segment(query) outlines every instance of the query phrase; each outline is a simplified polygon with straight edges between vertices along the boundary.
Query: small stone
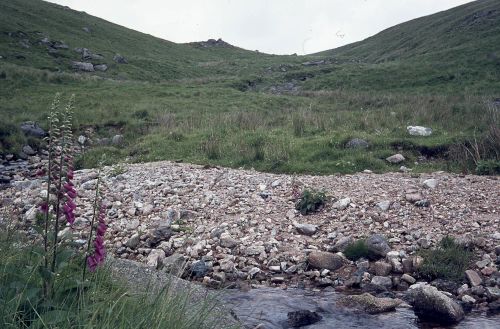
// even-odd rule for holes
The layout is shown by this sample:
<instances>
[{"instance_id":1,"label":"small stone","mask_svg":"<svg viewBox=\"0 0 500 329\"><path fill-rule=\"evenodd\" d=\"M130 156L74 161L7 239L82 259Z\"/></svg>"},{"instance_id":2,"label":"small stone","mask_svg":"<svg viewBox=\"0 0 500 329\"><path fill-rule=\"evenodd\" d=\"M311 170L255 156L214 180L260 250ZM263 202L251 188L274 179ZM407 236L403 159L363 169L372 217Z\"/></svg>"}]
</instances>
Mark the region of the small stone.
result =
<instances>
[{"instance_id":1,"label":"small stone","mask_svg":"<svg viewBox=\"0 0 500 329\"><path fill-rule=\"evenodd\" d=\"M437 187L438 183L439 182L435 179L428 179L423 182L423 186L426 188L433 189Z\"/></svg>"},{"instance_id":2,"label":"small stone","mask_svg":"<svg viewBox=\"0 0 500 329\"><path fill-rule=\"evenodd\" d=\"M204 277L207 273L208 272L208 268L205 263L204 261L195 261L191 266L191 271L192 275L196 278L200 278Z\"/></svg>"},{"instance_id":3,"label":"small stone","mask_svg":"<svg viewBox=\"0 0 500 329\"><path fill-rule=\"evenodd\" d=\"M318 269L327 269L331 271L334 271L342 267L344 263L344 261L342 257L336 254L330 253L328 252L314 251L309 254L308 258L308 262L311 267Z\"/></svg>"},{"instance_id":4,"label":"small stone","mask_svg":"<svg viewBox=\"0 0 500 329\"><path fill-rule=\"evenodd\" d=\"M405 161L405 157L403 155L399 154L396 154L391 156L387 158L386 157L386 162L387 161L394 164L400 163L404 161Z\"/></svg>"},{"instance_id":5,"label":"small stone","mask_svg":"<svg viewBox=\"0 0 500 329\"><path fill-rule=\"evenodd\" d=\"M401 278L401 280L405 281L406 282L411 285L415 283L416 281L416 279L410 275L408 274L403 274Z\"/></svg>"},{"instance_id":6,"label":"small stone","mask_svg":"<svg viewBox=\"0 0 500 329\"><path fill-rule=\"evenodd\" d=\"M378 298L368 293L364 293L361 295L353 295L341 297L338 302L339 305L348 307L359 308L369 314L377 314L385 312L394 311L396 307L400 305L402 301L398 299L386 298Z\"/></svg>"},{"instance_id":7,"label":"small stone","mask_svg":"<svg viewBox=\"0 0 500 329\"><path fill-rule=\"evenodd\" d=\"M125 245L131 249L136 249L139 244L140 240L140 237L138 233L136 233L130 237L125 243Z\"/></svg>"},{"instance_id":8,"label":"small stone","mask_svg":"<svg viewBox=\"0 0 500 329\"><path fill-rule=\"evenodd\" d=\"M335 209L342 210L346 209L349 205L351 203L351 199L349 198L343 198L334 203L332 207Z\"/></svg>"},{"instance_id":9,"label":"small stone","mask_svg":"<svg viewBox=\"0 0 500 329\"><path fill-rule=\"evenodd\" d=\"M390 208L392 202L387 200L386 201L382 201L377 203L376 206L380 211L388 211Z\"/></svg>"},{"instance_id":10,"label":"small stone","mask_svg":"<svg viewBox=\"0 0 500 329\"><path fill-rule=\"evenodd\" d=\"M430 201L426 199L422 199L424 200L420 200L416 202L415 201L415 206L420 207L429 207L430 205Z\"/></svg>"},{"instance_id":11,"label":"small stone","mask_svg":"<svg viewBox=\"0 0 500 329\"><path fill-rule=\"evenodd\" d=\"M422 195L419 193L407 193L405 196L405 198L408 202L413 203L414 203L423 199Z\"/></svg>"},{"instance_id":12,"label":"small stone","mask_svg":"<svg viewBox=\"0 0 500 329\"><path fill-rule=\"evenodd\" d=\"M392 270L392 265L387 263L383 261L378 261L372 264L374 273L378 276L386 276L390 274Z\"/></svg>"},{"instance_id":13,"label":"small stone","mask_svg":"<svg viewBox=\"0 0 500 329\"><path fill-rule=\"evenodd\" d=\"M482 269L489 265L490 264L490 260L488 259L483 259L485 260L478 261L476 262L476 266L480 269Z\"/></svg>"},{"instance_id":14,"label":"small stone","mask_svg":"<svg viewBox=\"0 0 500 329\"><path fill-rule=\"evenodd\" d=\"M477 272L473 270L467 270L466 269L465 274L470 283L472 287L475 287L481 285L483 281Z\"/></svg>"},{"instance_id":15,"label":"small stone","mask_svg":"<svg viewBox=\"0 0 500 329\"><path fill-rule=\"evenodd\" d=\"M316 225L308 224L295 223L294 225L298 232L301 234L310 236L315 234L317 231L317 227Z\"/></svg>"},{"instance_id":16,"label":"small stone","mask_svg":"<svg viewBox=\"0 0 500 329\"><path fill-rule=\"evenodd\" d=\"M389 277L383 276L374 276L371 281L372 284L382 286L388 289L391 289L393 284L392 281L393 280Z\"/></svg>"},{"instance_id":17,"label":"small stone","mask_svg":"<svg viewBox=\"0 0 500 329\"><path fill-rule=\"evenodd\" d=\"M430 136L432 133L433 132L431 128L420 126L407 126L407 130L410 135L415 136Z\"/></svg>"},{"instance_id":18,"label":"small stone","mask_svg":"<svg viewBox=\"0 0 500 329\"><path fill-rule=\"evenodd\" d=\"M113 136L113 137L111 141L112 144L118 146L118 145L122 145L124 141L124 139L123 135L117 135Z\"/></svg>"},{"instance_id":19,"label":"small stone","mask_svg":"<svg viewBox=\"0 0 500 329\"><path fill-rule=\"evenodd\" d=\"M237 246L238 245L238 241L231 236L230 234L225 232L226 233L222 233L220 237L220 245L223 247L229 248L233 248Z\"/></svg>"},{"instance_id":20,"label":"small stone","mask_svg":"<svg viewBox=\"0 0 500 329\"><path fill-rule=\"evenodd\" d=\"M462 295L463 294L469 290L469 286L466 284L464 284L457 289L457 293L458 295Z\"/></svg>"},{"instance_id":21,"label":"small stone","mask_svg":"<svg viewBox=\"0 0 500 329\"><path fill-rule=\"evenodd\" d=\"M165 258L165 252L161 249L152 249L147 258L147 265L152 267L158 269L163 265Z\"/></svg>"},{"instance_id":22,"label":"small stone","mask_svg":"<svg viewBox=\"0 0 500 329\"><path fill-rule=\"evenodd\" d=\"M472 297L468 295L463 295L465 296L462 296L461 300L465 303L471 304L475 304L477 300Z\"/></svg>"},{"instance_id":23,"label":"small stone","mask_svg":"<svg viewBox=\"0 0 500 329\"><path fill-rule=\"evenodd\" d=\"M280 284L284 282L285 281L285 277L280 276L276 276L271 278L271 283Z\"/></svg>"},{"instance_id":24,"label":"small stone","mask_svg":"<svg viewBox=\"0 0 500 329\"><path fill-rule=\"evenodd\" d=\"M249 277L252 278L258 273L261 272L260 268L256 267L252 267L254 268L251 268L248 272Z\"/></svg>"}]
</instances>

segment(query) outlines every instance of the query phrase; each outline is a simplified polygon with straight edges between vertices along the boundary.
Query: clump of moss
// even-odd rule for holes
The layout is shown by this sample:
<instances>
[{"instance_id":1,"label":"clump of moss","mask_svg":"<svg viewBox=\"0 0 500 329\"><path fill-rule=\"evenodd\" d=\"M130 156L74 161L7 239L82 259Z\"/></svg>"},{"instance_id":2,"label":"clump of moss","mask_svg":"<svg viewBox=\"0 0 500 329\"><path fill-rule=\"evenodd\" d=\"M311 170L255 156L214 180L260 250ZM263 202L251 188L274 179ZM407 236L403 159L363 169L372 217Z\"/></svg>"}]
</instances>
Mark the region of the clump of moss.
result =
<instances>
[{"instance_id":1,"label":"clump of moss","mask_svg":"<svg viewBox=\"0 0 500 329\"><path fill-rule=\"evenodd\" d=\"M458 243L451 237L446 237L441 240L438 248L422 251L420 253L424 260L417 272L420 276L429 280L442 279L459 282L464 279L464 273L467 269L473 258L473 252Z\"/></svg>"},{"instance_id":2,"label":"clump of moss","mask_svg":"<svg viewBox=\"0 0 500 329\"><path fill-rule=\"evenodd\" d=\"M361 258L371 259L375 258L373 254L369 249L367 245L365 240L361 239L354 242L348 245L344 251L344 256L345 254L346 258L352 261L355 261Z\"/></svg>"}]
</instances>

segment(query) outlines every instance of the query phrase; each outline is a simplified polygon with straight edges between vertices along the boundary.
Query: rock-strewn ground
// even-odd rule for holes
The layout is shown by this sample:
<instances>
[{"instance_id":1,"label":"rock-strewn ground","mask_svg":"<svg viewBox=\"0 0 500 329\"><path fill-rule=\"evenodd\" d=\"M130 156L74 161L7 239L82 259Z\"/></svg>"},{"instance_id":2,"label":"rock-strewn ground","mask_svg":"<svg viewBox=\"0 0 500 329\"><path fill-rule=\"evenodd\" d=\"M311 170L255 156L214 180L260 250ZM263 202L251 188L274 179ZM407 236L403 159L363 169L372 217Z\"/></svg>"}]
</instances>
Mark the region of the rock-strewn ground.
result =
<instances>
[{"instance_id":1,"label":"rock-strewn ground","mask_svg":"<svg viewBox=\"0 0 500 329\"><path fill-rule=\"evenodd\" d=\"M107 168L104 195L108 205L109 234L107 244L109 249L119 257L133 259L156 265L173 253L184 255L191 263L202 259L204 264L198 264L196 275L200 278L216 273L210 280L220 281L249 278L280 284L303 273L313 280L319 273L307 271L305 264L307 254L314 250L334 251L347 237L360 238L378 232L386 236L393 250L402 250L409 254L419 248L427 248L448 234L470 242L491 253L500 242L500 181L496 177L462 176L442 172L416 175L398 173L380 174L363 173L341 176L280 175L222 168L205 168L197 165L157 162L144 164L126 165L123 173L116 169ZM24 182L13 182L14 187L0 191L5 209L14 206L25 220L32 218L44 186L42 182ZM96 174L96 170L84 170L77 173L75 178L79 193L77 228L86 226L91 218ZM325 191L331 199L321 212L302 217L294 208L293 190L298 187ZM313 235L300 234L296 224L312 224ZM431 204L427 207L414 204L422 200ZM335 201L350 198L337 204L337 209L332 206Z\"/></svg>"}]
</instances>

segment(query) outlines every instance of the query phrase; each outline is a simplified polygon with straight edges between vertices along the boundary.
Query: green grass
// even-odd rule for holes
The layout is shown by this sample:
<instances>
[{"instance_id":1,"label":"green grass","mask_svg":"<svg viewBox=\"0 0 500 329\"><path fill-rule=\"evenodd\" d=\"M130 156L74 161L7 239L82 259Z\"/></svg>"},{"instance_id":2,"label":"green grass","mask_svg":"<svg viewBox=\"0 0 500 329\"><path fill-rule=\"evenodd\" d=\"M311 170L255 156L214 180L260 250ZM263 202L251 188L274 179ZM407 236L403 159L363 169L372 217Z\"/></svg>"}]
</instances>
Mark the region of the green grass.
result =
<instances>
[{"instance_id":1,"label":"green grass","mask_svg":"<svg viewBox=\"0 0 500 329\"><path fill-rule=\"evenodd\" d=\"M460 282L464 280L465 273L473 258L473 252L456 243L454 239L450 237L446 237L442 239L438 248L422 251L420 254L424 260L422 264L418 270L418 274L422 277L429 280L440 279L450 280Z\"/></svg>"},{"instance_id":2,"label":"green grass","mask_svg":"<svg viewBox=\"0 0 500 329\"><path fill-rule=\"evenodd\" d=\"M356 261L361 258L369 259L370 260L374 260L380 258L380 256L374 255L369 249L367 245L365 240L361 239L360 239L347 246L343 252L347 259L351 260L352 261Z\"/></svg>"},{"instance_id":3,"label":"green grass","mask_svg":"<svg viewBox=\"0 0 500 329\"><path fill-rule=\"evenodd\" d=\"M193 299L190 291L176 291L168 284L158 292L153 293L129 291L124 284L112 277L108 267L101 268L84 283L81 282L81 266L84 260L75 253L66 263L62 264L62 269L56 277L53 294L48 298L43 298L42 289L42 282L38 268L42 265L43 259L36 243L17 233L8 233L3 226L0 238L0 327L13 329L30 328L131 328L166 328L173 329L208 328L221 328L221 320L227 315L218 313L217 304L210 297Z\"/></svg>"},{"instance_id":4,"label":"green grass","mask_svg":"<svg viewBox=\"0 0 500 329\"><path fill-rule=\"evenodd\" d=\"M32 119L46 127L48 108L55 93L76 94L75 126L77 135L91 131L93 139L122 134L126 137L124 146L91 146L78 162L79 166L90 167L96 165L104 153L108 153L108 164L120 161L182 160L188 162L250 168L274 172L323 174L350 173L368 169L378 172L397 170L399 166L389 165L384 158L399 151L408 159L404 165L418 172L435 170L474 171L479 161L499 161L494 143L478 158L463 157L464 145L488 139L487 133L496 122L488 104L500 89L499 65L494 56L485 56L485 51L494 52L499 43L498 16L488 18L487 24L471 25L466 31L446 32L477 10L496 10L498 3L490 1L479 1L439 14L400 25L360 43L334 52L311 56L274 56L236 48L201 48L191 44L175 44L107 22L89 15L37 0L0 0L0 108L0 154L17 153L23 144L39 143L20 134L18 124ZM75 73L70 69L70 61L79 59L74 47L86 47L105 56L104 62L110 66L109 71L89 74ZM399 34L425 28L426 37L418 42L422 47L408 53L397 50L404 45ZM71 49L59 51L65 56L56 59L47 54L46 47L37 42L44 36L67 43ZM425 138L408 136L406 125L422 125L432 127L435 134ZM294 82L301 90L292 94L272 94L271 86ZM371 146L365 150L348 150L343 146L350 138L364 138ZM302 62L320 58L331 60L330 64L312 67L302 66ZM116 64L111 58L116 52L124 55L130 64ZM19 46L22 39L28 39L31 45L28 49ZM25 36L9 36L6 32L24 31ZM415 163L420 155L427 156L431 161ZM439 25L439 29L427 30L430 22ZM436 56L449 48L453 55ZM92 33L84 32L82 27L91 27ZM400 56L382 56L386 51ZM26 56L24 60L16 59L15 54Z\"/></svg>"}]
</instances>

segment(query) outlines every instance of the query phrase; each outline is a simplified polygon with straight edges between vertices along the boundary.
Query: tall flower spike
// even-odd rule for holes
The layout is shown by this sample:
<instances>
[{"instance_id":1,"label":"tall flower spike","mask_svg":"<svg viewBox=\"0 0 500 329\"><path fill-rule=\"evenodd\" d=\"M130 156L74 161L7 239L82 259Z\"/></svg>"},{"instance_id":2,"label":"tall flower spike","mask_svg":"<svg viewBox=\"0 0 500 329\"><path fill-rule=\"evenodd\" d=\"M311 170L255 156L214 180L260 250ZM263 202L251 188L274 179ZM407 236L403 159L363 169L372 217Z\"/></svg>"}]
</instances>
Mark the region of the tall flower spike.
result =
<instances>
[{"instance_id":1,"label":"tall flower spike","mask_svg":"<svg viewBox=\"0 0 500 329\"><path fill-rule=\"evenodd\" d=\"M87 266L91 272L95 271L98 266L104 262L106 254L106 251L104 243L104 239L105 233L107 229L107 226L105 222L105 207L101 204L99 211L98 218L98 225L97 223L96 233L94 241L94 253L87 258Z\"/></svg>"}]
</instances>

